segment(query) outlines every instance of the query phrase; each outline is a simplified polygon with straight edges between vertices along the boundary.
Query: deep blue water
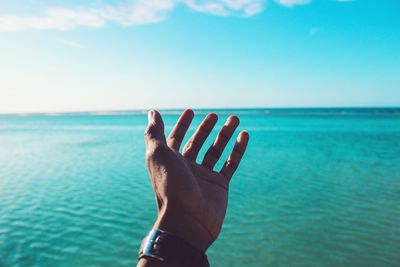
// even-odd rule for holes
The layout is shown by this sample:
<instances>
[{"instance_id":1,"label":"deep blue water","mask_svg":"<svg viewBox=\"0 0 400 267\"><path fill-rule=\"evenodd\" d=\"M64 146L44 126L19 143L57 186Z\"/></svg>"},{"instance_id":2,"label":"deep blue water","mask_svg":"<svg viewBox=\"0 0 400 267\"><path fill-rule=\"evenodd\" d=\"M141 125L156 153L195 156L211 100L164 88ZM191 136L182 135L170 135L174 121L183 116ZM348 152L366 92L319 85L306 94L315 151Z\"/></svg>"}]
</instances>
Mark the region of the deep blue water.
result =
<instances>
[{"instance_id":1,"label":"deep blue water","mask_svg":"<svg viewBox=\"0 0 400 267\"><path fill-rule=\"evenodd\" d=\"M251 136L248 150L231 184L229 208L221 236L208 252L211 266L399 266L400 258L400 109L250 109L246 110L216 110L221 116L217 130L231 112L241 117L241 129L247 129ZM146 116L140 112L61 114L56 116L43 114L19 116L15 115L0 116L0 267L29 266L135 266L139 242L151 227L156 213L154 199L144 162L143 132L146 124ZM170 130L178 116L179 111L164 111L166 130ZM208 111L200 109L194 124L198 124Z\"/></svg>"}]
</instances>

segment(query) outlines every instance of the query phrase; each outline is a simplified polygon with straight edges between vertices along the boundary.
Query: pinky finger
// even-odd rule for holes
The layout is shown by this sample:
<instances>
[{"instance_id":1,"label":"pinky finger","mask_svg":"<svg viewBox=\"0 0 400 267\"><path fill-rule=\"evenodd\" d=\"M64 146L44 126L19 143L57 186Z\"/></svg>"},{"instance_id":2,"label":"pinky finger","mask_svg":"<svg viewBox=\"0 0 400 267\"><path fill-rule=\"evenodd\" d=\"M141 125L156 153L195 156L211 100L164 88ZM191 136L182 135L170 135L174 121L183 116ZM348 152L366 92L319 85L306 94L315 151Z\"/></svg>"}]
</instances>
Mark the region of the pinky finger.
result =
<instances>
[{"instance_id":1,"label":"pinky finger","mask_svg":"<svg viewBox=\"0 0 400 267\"><path fill-rule=\"evenodd\" d=\"M249 140L249 135L247 131L242 131L239 135L237 139L234 147L233 150L228 159L225 163L220 172L223 175L229 180L230 180L237 169L245 151Z\"/></svg>"}]
</instances>

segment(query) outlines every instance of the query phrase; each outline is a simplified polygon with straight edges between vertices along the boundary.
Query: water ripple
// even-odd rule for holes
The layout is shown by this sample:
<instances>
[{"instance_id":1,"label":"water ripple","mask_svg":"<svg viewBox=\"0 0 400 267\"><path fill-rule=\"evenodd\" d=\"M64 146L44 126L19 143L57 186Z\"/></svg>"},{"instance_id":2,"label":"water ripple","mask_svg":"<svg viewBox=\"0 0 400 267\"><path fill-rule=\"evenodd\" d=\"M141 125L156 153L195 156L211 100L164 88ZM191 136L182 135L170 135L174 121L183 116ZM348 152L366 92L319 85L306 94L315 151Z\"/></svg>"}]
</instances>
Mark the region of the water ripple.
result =
<instances>
[{"instance_id":1,"label":"water ripple","mask_svg":"<svg viewBox=\"0 0 400 267\"><path fill-rule=\"evenodd\" d=\"M396 266L400 260L400 141L400 121L396 119L346 118L302 118L250 116L242 118L243 125L252 127L252 139L248 152L239 171L232 181L229 208L221 236L208 252L213 266ZM0 267L29 266L135 266L136 251L143 236L151 227L156 212L154 198L143 159L143 126L145 115L132 118L125 116L68 116L7 119L0 131ZM171 128L176 116L166 117L167 128Z\"/></svg>"}]
</instances>

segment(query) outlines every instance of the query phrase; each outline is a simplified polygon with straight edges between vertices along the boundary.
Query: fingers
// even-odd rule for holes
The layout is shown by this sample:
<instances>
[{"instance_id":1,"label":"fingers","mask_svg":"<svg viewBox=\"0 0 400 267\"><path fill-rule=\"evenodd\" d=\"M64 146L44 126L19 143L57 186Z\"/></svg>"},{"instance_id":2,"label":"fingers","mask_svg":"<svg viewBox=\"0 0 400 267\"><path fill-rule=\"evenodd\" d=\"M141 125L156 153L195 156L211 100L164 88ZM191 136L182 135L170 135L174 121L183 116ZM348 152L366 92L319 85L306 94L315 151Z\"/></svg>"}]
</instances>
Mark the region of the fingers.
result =
<instances>
[{"instance_id":1,"label":"fingers","mask_svg":"<svg viewBox=\"0 0 400 267\"><path fill-rule=\"evenodd\" d=\"M238 167L241 159L246 149L248 143L249 137L249 136L248 132L244 131L239 134L232 152L222 168L220 173L224 175L229 180L231 179L234 173Z\"/></svg>"},{"instance_id":2,"label":"fingers","mask_svg":"<svg viewBox=\"0 0 400 267\"><path fill-rule=\"evenodd\" d=\"M211 132L215 125L218 119L217 115L213 113L209 113L206 117L193 135L189 140L186 145L183 154L183 156L187 157L195 161L199 152L205 141Z\"/></svg>"},{"instance_id":3,"label":"fingers","mask_svg":"<svg viewBox=\"0 0 400 267\"><path fill-rule=\"evenodd\" d=\"M166 141L164 133L164 125L163 121L159 112L155 110L150 110L148 113L148 125L144 133L146 145L148 147L153 144L161 143L165 144L167 142Z\"/></svg>"},{"instance_id":4,"label":"fingers","mask_svg":"<svg viewBox=\"0 0 400 267\"><path fill-rule=\"evenodd\" d=\"M235 130L239 124L239 120L237 116L230 116L227 120L225 124L222 128L213 144L208 150L205 155L202 165L210 169L213 169L215 165L221 156L223 152L223 151L233 134Z\"/></svg>"},{"instance_id":5,"label":"fingers","mask_svg":"<svg viewBox=\"0 0 400 267\"><path fill-rule=\"evenodd\" d=\"M186 109L182 114L178 120L175 126L171 132L170 134L167 142L169 147L174 150L179 151L182 141L192 121L194 116L194 112L190 109Z\"/></svg>"}]
</instances>

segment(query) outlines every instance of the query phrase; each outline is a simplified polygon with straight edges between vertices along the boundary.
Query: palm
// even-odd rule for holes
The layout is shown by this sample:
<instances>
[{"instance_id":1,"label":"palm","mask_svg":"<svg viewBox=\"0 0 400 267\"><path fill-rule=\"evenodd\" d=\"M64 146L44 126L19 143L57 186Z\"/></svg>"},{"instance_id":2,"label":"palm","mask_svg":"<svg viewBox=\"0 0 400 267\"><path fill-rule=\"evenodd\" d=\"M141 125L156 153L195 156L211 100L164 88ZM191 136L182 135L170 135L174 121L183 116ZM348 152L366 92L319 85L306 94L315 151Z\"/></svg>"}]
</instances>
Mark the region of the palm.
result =
<instances>
[{"instance_id":1,"label":"palm","mask_svg":"<svg viewBox=\"0 0 400 267\"><path fill-rule=\"evenodd\" d=\"M182 153L179 150L186 132L193 118L192 110L185 110L166 141L161 117L157 112L153 121L149 125L146 136L147 163L157 197L159 209L161 209L164 201L166 201L186 217L206 230L214 241L220 232L227 208L229 181L237 167L246 147L248 140L248 132L242 132L238 138L232 153L219 173L212 170L219 159L224 149L239 123L238 117L233 116L229 117L213 144L208 150L201 164L195 162L201 148L217 121L217 115L209 114L201 124L185 146Z\"/></svg>"},{"instance_id":2,"label":"palm","mask_svg":"<svg viewBox=\"0 0 400 267\"><path fill-rule=\"evenodd\" d=\"M205 227L215 239L220 231L226 211L228 199L228 179L223 175L213 171L183 156L179 155L177 158L181 161L181 172L175 177L179 177L178 184L185 186L178 186L181 190L174 191L177 196L178 194L182 205L186 213Z\"/></svg>"}]
</instances>

